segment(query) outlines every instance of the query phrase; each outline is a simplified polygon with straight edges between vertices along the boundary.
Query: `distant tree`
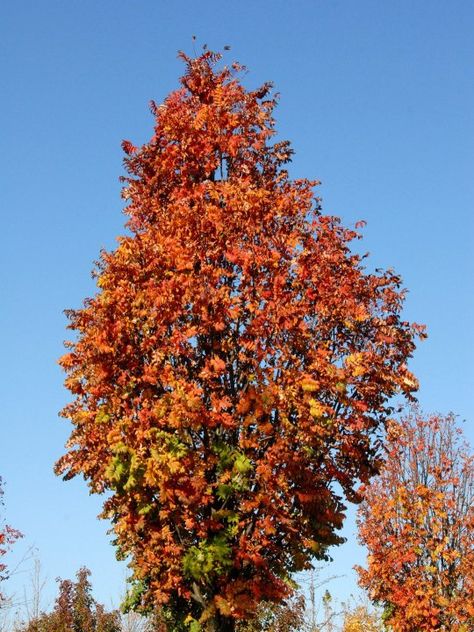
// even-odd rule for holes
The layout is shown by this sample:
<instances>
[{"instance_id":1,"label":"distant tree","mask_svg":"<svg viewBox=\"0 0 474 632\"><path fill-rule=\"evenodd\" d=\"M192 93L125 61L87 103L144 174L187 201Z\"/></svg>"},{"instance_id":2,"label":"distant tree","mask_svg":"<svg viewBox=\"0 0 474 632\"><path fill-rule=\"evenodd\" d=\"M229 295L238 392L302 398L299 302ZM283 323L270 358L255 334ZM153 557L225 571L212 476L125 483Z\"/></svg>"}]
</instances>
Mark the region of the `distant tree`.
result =
<instances>
[{"instance_id":1,"label":"distant tree","mask_svg":"<svg viewBox=\"0 0 474 632\"><path fill-rule=\"evenodd\" d=\"M22 535L18 530L14 529L5 522L3 512L4 503L3 498L4 493L1 476L0 479L0 583L8 578L8 569L4 559L11 546L18 538L22 537ZM5 597L0 590L0 606L5 599Z\"/></svg>"},{"instance_id":2,"label":"distant tree","mask_svg":"<svg viewBox=\"0 0 474 632\"><path fill-rule=\"evenodd\" d=\"M76 575L77 582L69 580L59 580L59 594L56 600L55 607L51 613L43 613L32 619L25 625L20 628L18 632L121 632L122 628L120 619L120 615L118 611L107 612L103 605L96 602L92 595L92 586L89 580L90 572L87 568L81 568Z\"/></svg>"},{"instance_id":3,"label":"distant tree","mask_svg":"<svg viewBox=\"0 0 474 632\"><path fill-rule=\"evenodd\" d=\"M367 489L359 513L359 527L360 541L368 547L367 569L358 568L361 585L368 589L371 599L385 606L385 620L392 630L399 632L442 630L453 632L466 632L474 630L474 459L453 416L434 415L425 417L417 410L398 423L393 423L390 428L387 461L382 473Z\"/></svg>"},{"instance_id":4,"label":"distant tree","mask_svg":"<svg viewBox=\"0 0 474 632\"><path fill-rule=\"evenodd\" d=\"M237 632L289 632L302 631L306 629L305 612L305 599L302 593L299 592L294 594L290 597L277 603L261 603L258 607L256 612L253 618L237 624Z\"/></svg>"},{"instance_id":5,"label":"distant tree","mask_svg":"<svg viewBox=\"0 0 474 632\"><path fill-rule=\"evenodd\" d=\"M144 616L139 613L129 610L128 612L122 613L121 620L121 632L166 632L166 624L159 612L147 617Z\"/></svg>"},{"instance_id":6,"label":"distant tree","mask_svg":"<svg viewBox=\"0 0 474 632\"><path fill-rule=\"evenodd\" d=\"M342 628L341 632L383 632L385 627L379 613L372 610L364 603L357 603L349 603L344 605Z\"/></svg>"},{"instance_id":7,"label":"distant tree","mask_svg":"<svg viewBox=\"0 0 474 632\"><path fill-rule=\"evenodd\" d=\"M338 483L348 499L357 500L356 487L376 472L379 461L378 439L390 410L389 398L399 391L408 396L417 386L406 365L421 329L400 319L404 294L399 277L389 271L365 272L362 256L350 253L349 244L359 233L341 226L339 219L321 214L310 180L290 180L284 166L293 154L287 142L272 143L275 101L268 85L246 92L236 76L241 66L217 70L218 55L207 51L195 60L181 55L187 65L181 88L152 110L156 120L153 138L140 149L125 141L127 176L124 192L131 234L120 238L116 251L103 253L96 272L98 291L81 309L69 312L70 328L78 335L61 361L74 401L61 413L75 425L66 454L56 466L66 479L82 473L95 493L109 492L102 514L113 522L119 557L130 558L135 582L126 604L130 607L162 607L170 614L169 625L190 625L232 630L236 619L252 618L260 602L279 602L292 592L291 574L310 567L313 558L326 558L328 546L339 543L345 507L333 484Z\"/></svg>"}]
</instances>

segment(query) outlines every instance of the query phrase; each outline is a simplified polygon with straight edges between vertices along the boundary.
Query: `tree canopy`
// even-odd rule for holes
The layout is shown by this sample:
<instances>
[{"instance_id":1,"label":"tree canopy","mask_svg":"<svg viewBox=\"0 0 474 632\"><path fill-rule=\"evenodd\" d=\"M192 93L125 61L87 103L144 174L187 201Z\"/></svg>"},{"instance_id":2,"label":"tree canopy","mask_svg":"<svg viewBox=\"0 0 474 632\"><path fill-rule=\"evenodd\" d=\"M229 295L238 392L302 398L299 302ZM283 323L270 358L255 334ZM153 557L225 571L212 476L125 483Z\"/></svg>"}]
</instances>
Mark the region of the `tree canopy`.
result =
<instances>
[{"instance_id":1,"label":"tree canopy","mask_svg":"<svg viewBox=\"0 0 474 632\"><path fill-rule=\"evenodd\" d=\"M355 488L378 470L382 428L391 411L390 398L398 392L408 396L418 385L406 366L422 329L401 319L404 294L399 276L392 271L367 272L363 257L350 251L350 242L360 237L356 229L343 227L338 218L322 214L313 181L290 178L284 166L293 154L288 141L274 142L274 98L269 84L248 92L239 81L240 65L221 68L218 54L207 51L194 60L181 53L186 69L179 88L160 105L151 103L155 122L153 138L140 148L125 140L127 176L123 179L129 233L119 238L116 250L102 253L95 273L99 291L78 310L69 310L70 328L76 335L61 361L73 399L61 414L74 424L67 452L56 466L66 479L82 473L94 493L109 492L102 515L111 519L119 556L129 558L135 583L127 605L146 608L160 603L176 619L197 625L232 628L234 618L250 618L261 601L278 601L291 593L293 573L310 567L313 558L326 558L328 546L338 543L346 505L334 486L337 482L347 500L359 499Z\"/></svg>"}]
</instances>

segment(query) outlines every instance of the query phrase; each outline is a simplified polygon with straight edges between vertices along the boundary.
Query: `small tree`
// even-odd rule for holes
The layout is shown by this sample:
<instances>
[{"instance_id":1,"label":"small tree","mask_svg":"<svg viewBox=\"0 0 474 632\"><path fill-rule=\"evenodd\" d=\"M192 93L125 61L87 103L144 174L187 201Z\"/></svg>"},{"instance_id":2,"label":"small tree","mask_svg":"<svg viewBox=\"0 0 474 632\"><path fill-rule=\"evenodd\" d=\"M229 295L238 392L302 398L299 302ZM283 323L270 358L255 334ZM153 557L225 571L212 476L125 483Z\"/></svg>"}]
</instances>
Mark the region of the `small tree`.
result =
<instances>
[{"instance_id":1,"label":"small tree","mask_svg":"<svg viewBox=\"0 0 474 632\"><path fill-rule=\"evenodd\" d=\"M92 595L92 586L89 580L90 572L87 568L81 568L76 575L77 581L65 580L59 580L59 593L53 611L49 613L43 613L31 619L26 625L19 629L19 632L121 632L122 628L118 611L107 612L103 605L96 602Z\"/></svg>"},{"instance_id":2,"label":"small tree","mask_svg":"<svg viewBox=\"0 0 474 632\"><path fill-rule=\"evenodd\" d=\"M302 632L307 629L305 619L305 600L303 594L299 593L294 593L290 598L283 600L278 603L266 603L262 602L258 607L254 617L252 619L240 622L237 626L237 632L294 632L298 631Z\"/></svg>"},{"instance_id":3,"label":"small tree","mask_svg":"<svg viewBox=\"0 0 474 632\"><path fill-rule=\"evenodd\" d=\"M22 537L22 534L17 530L5 523L2 515L0 515L0 583L8 578L8 571L6 563L2 561L12 545L18 538ZM0 512L3 508L3 496L4 494L1 476L0 478ZM0 590L0 607L5 599Z\"/></svg>"},{"instance_id":4,"label":"small tree","mask_svg":"<svg viewBox=\"0 0 474 632\"><path fill-rule=\"evenodd\" d=\"M361 585L368 589L371 598L385 606L385 620L395 632L411 632L425 630L469 631L474 628L474 460L452 415L423 417L417 410L398 423L393 423L390 429L387 460L383 473L367 488L359 513L359 532L361 541L369 551L367 569L358 568Z\"/></svg>"},{"instance_id":5,"label":"small tree","mask_svg":"<svg viewBox=\"0 0 474 632\"><path fill-rule=\"evenodd\" d=\"M364 603L356 602L353 601L344 605L343 613L342 632L382 632L385 628L379 613L372 610Z\"/></svg>"},{"instance_id":6,"label":"small tree","mask_svg":"<svg viewBox=\"0 0 474 632\"><path fill-rule=\"evenodd\" d=\"M159 105L151 104L156 126L152 140L139 149L125 141L127 176L124 192L131 234L120 238L116 251L103 252L96 273L99 292L79 310L69 312L70 327L78 335L61 361L74 401L61 413L75 425L66 453L56 468L66 479L82 473L95 493L111 492L102 514L112 520L119 557L130 557L135 582L127 603L131 607L165 606L171 626L199 622L210 628L232 629L236 618L251 618L261 601L278 601L291 594L293 573L310 567L313 558L326 558L328 546L339 543L345 505L332 486L337 481L350 501L358 498L354 488L378 470L378 437L391 410L387 400L397 391L409 395L417 386L406 365L420 329L399 318L404 295L399 277L392 272L366 273L361 256L350 253L349 244L359 233L342 227L337 218L322 215L309 180L291 181L283 166L292 156L288 142L272 143L275 99L270 96L270 84L248 93L238 81L239 65L217 70L218 55L207 51L195 60L182 55L187 68L180 88Z\"/></svg>"},{"instance_id":7,"label":"small tree","mask_svg":"<svg viewBox=\"0 0 474 632\"><path fill-rule=\"evenodd\" d=\"M166 626L159 613L149 617L145 617L139 613L129 610L128 612L122 613L121 620L121 632L166 632Z\"/></svg>"}]
</instances>

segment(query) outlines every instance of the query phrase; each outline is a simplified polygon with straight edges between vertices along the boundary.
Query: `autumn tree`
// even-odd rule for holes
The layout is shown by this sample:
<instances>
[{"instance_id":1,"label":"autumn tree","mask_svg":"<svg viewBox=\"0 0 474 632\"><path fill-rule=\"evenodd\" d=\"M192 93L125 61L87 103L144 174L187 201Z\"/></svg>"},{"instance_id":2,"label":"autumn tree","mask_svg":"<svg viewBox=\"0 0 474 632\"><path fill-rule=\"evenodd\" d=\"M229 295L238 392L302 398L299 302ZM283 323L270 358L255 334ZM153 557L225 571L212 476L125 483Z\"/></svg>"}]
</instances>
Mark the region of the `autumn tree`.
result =
<instances>
[{"instance_id":1,"label":"autumn tree","mask_svg":"<svg viewBox=\"0 0 474 632\"><path fill-rule=\"evenodd\" d=\"M310 180L291 180L284 166L293 154L288 142L273 142L275 101L269 84L248 92L239 81L240 65L219 68L219 55L207 51L194 60L181 53L186 69L180 88L159 105L151 103L155 124L153 138L140 149L125 141L127 175L123 192L129 229L112 252L103 252L95 272L99 291L79 309L67 312L75 337L61 361L74 400L61 412L74 426L66 454L56 466L66 479L82 473L94 493L107 493L103 515L112 521L119 557L129 558L135 581L127 603L131 607L163 606L176 626L187 623L215 629L233 629L235 618L250 618L261 601L278 602L292 591L292 573L310 567L313 558L325 558L328 546L339 543L345 505L333 485L337 482L348 500L356 500L358 481L367 481L379 466L378 442L394 393L411 394L417 383L406 367L420 329L400 318L404 295L399 277L392 271L366 272L360 255L351 253L350 242L360 236L336 218L322 214Z\"/></svg>"},{"instance_id":2,"label":"autumn tree","mask_svg":"<svg viewBox=\"0 0 474 632\"><path fill-rule=\"evenodd\" d=\"M27 624L20 628L18 632L121 632L122 628L118 611L107 612L104 606L96 602L92 594L92 586L89 579L90 571L82 567L76 574L76 581L58 579L59 587L59 593L53 611L49 613L42 613L38 616L31 619Z\"/></svg>"},{"instance_id":3,"label":"autumn tree","mask_svg":"<svg viewBox=\"0 0 474 632\"><path fill-rule=\"evenodd\" d=\"M5 522L2 515L0 514L0 583L8 578L8 571L6 563L3 560L13 543L22 535L18 530L14 529ZM4 493L2 483L2 479L0 476L0 512L3 510L3 497ZM0 606L5 598L0 590Z\"/></svg>"},{"instance_id":4,"label":"autumn tree","mask_svg":"<svg viewBox=\"0 0 474 632\"><path fill-rule=\"evenodd\" d=\"M425 416L416 410L398 423L393 423L390 428L387 461L382 473L368 488L359 513L359 530L361 542L368 547L367 569L358 568L361 585L368 589L371 598L385 606L385 620L394 632L407 632L440 630L466 632L474 629L474 458L465 442L453 416Z\"/></svg>"},{"instance_id":5,"label":"autumn tree","mask_svg":"<svg viewBox=\"0 0 474 632\"><path fill-rule=\"evenodd\" d=\"M378 612L371 610L366 603L360 602L355 602L353 601L344 605L342 628L342 632L382 632L386 629Z\"/></svg>"}]
</instances>

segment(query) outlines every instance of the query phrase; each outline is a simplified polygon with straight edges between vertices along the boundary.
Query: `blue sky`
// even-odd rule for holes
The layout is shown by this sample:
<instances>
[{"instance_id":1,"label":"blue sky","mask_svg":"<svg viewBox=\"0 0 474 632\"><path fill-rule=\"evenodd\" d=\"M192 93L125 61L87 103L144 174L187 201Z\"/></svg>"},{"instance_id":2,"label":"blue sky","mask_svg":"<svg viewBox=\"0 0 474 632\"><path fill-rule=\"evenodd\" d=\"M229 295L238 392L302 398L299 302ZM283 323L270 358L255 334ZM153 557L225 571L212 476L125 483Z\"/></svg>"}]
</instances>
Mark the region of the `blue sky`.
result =
<instances>
[{"instance_id":1,"label":"blue sky","mask_svg":"<svg viewBox=\"0 0 474 632\"><path fill-rule=\"evenodd\" d=\"M153 98L159 102L176 86L183 67L176 57L178 48L193 53L192 35L216 51L231 44L226 60L238 60L250 68L244 82L249 88L271 79L282 96L276 113L279 136L290 139L296 152L290 175L320 179L325 213L340 215L347 225L364 218L367 222L363 247L371 253L370 265L396 268L409 288L405 316L427 325L430 338L419 347L411 367L421 380L420 403L426 411L457 411L473 444L473 295L474 110L473 55L474 4L468 0L392 0L293 0L166 2L159 0L50 0L3 2L0 18L0 61L2 69L0 180L3 241L0 251L2 302L0 330L2 358L0 369L1 409L0 473L6 481L6 518L26 534L17 556L30 544L37 547L48 582L44 601L52 600L55 576L71 577L81 564L92 568L96 597L109 604L123 591L124 567L116 563L105 525L96 520L101 500L89 496L83 481L63 482L52 474L53 462L60 456L70 428L56 414L68 399L56 361L61 354L66 322L62 309L77 306L95 290L89 273L101 247L112 248L124 222L118 177L122 172L121 139L126 138L137 144L150 138L153 123L146 104ZM364 556L355 544L352 517L345 532L350 541L338 550L329 573L347 575L328 587L342 599L356 588L351 567ZM21 596L25 573L12 578L9 589Z\"/></svg>"}]
</instances>

